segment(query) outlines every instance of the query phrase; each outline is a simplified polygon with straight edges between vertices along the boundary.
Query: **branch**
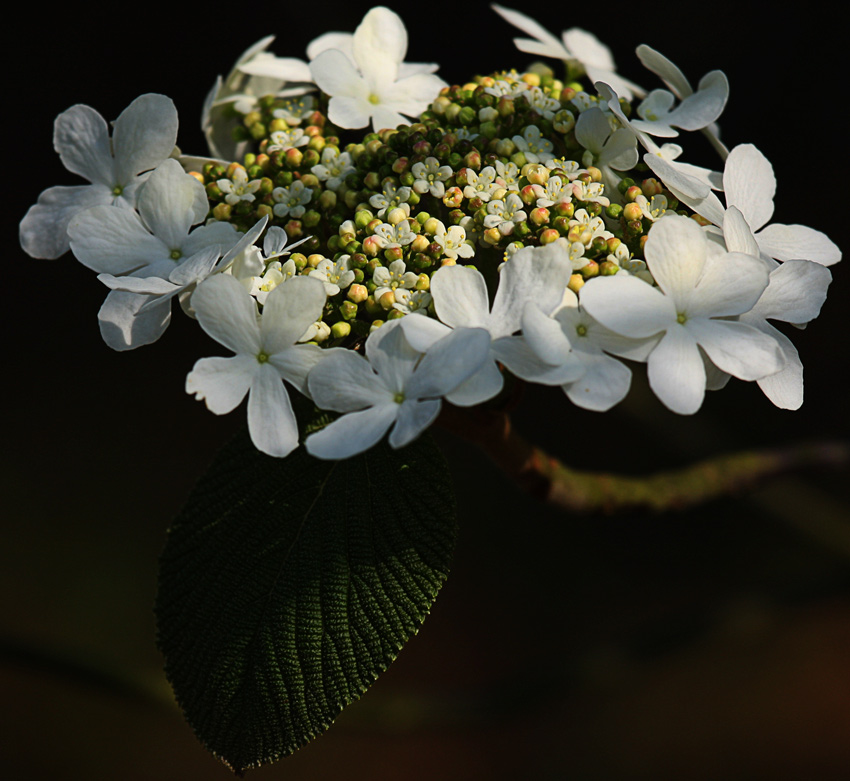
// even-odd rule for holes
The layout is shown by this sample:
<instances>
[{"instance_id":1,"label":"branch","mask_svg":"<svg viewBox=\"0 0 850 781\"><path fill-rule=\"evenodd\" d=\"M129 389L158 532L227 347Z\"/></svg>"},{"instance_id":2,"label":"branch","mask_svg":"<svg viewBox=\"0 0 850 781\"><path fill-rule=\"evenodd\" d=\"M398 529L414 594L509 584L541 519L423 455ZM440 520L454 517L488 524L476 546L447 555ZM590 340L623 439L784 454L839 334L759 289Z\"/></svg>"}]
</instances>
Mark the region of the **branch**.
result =
<instances>
[{"instance_id":1,"label":"branch","mask_svg":"<svg viewBox=\"0 0 850 781\"><path fill-rule=\"evenodd\" d=\"M507 412L499 410L463 409L445 404L437 423L480 447L501 470L528 493L567 511L584 513L599 512L609 513L635 509L678 510L749 488L766 479L808 467L839 467L850 462L850 446L845 442L819 442L778 449L747 451L706 460L685 468L661 472L642 477L634 477L571 469L539 448L531 444L515 431Z\"/></svg>"}]
</instances>

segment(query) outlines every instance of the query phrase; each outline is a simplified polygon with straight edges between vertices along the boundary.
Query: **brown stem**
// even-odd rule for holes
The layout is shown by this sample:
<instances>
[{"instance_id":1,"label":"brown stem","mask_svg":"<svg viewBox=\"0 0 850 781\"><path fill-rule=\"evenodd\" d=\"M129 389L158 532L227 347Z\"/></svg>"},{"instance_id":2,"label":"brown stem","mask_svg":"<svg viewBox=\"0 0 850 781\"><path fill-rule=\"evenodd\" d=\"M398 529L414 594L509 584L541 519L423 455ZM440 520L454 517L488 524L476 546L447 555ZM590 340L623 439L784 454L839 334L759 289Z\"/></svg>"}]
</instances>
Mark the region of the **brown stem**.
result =
<instances>
[{"instance_id":1,"label":"brown stem","mask_svg":"<svg viewBox=\"0 0 850 781\"><path fill-rule=\"evenodd\" d=\"M661 472L642 477L634 477L571 469L527 441L513 429L509 414L501 410L463 409L445 404L438 423L480 447L502 471L526 491L546 502L573 512L612 512L640 508L656 510L680 509L747 488L764 479L809 466L841 466L850 461L850 448L845 442L815 443L780 449L742 452L706 460L685 468Z\"/></svg>"}]
</instances>

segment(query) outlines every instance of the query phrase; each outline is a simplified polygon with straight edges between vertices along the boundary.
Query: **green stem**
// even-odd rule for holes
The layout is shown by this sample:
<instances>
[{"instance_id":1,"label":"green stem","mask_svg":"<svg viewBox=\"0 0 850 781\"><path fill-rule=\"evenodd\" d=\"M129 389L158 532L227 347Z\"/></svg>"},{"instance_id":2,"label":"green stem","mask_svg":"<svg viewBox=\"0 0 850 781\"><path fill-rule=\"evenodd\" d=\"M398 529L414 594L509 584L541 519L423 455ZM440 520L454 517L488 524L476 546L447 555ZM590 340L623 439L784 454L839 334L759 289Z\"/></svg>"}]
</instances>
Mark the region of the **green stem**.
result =
<instances>
[{"instance_id":1,"label":"green stem","mask_svg":"<svg viewBox=\"0 0 850 781\"><path fill-rule=\"evenodd\" d=\"M527 442L513 427L508 412L497 410L461 409L446 404L438 421L441 425L479 446L502 471L526 491L546 502L571 512L615 512L635 509L678 510L746 489L765 479L812 466L837 467L850 462L850 446L843 442L820 442L778 449L741 452L709 459L684 468L637 477L571 469L541 449Z\"/></svg>"}]
</instances>

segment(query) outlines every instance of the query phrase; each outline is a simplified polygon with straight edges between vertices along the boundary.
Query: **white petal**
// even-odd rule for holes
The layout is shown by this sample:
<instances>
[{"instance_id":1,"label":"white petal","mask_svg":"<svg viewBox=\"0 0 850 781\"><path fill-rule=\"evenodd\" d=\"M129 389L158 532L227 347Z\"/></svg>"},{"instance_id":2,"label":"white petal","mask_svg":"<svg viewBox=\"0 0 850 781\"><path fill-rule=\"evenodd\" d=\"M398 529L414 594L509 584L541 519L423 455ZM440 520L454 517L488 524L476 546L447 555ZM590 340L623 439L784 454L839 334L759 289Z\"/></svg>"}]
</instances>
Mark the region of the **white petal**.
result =
<instances>
[{"instance_id":1,"label":"white petal","mask_svg":"<svg viewBox=\"0 0 850 781\"><path fill-rule=\"evenodd\" d=\"M441 267L431 278L430 291L433 297L436 312L440 320L451 327L487 327L489 319L489 300L487 288L483 275L475 269L459 265Z\"/></svg>"},{"instance_id":2,"label":"white petal","mask_svg":"<svg viewBox=\"0 0 850 781\"><path fill-rule=\"evenodd\" d=\"M170 323L171 315L171 298L167 299L157 306L152 306L144 312L140 312L141 307L149 300L149 296L118 290L111 290L98 313L98 320L102 337L108 346L117 351L123 351L150 344L158 340Z\"/></svg>"},{"instance_id":3,"label":"white petal","mask_svg":"<svg viewBox=\"0 0 850 781\"><path fill-rule=\"evenodd\" d=\"M417 438L434 420L438 416L442 404L441 400L406 400L399 407L395 425L389 435L389 444L394 448L402 448Z\"/></svg>"},{"instance_id":4,"label":"white petal","mask_svg":"<svg viewBox=\"0 0 850 781\"><path fill-rule=\"evenodd\" d=\"M252 441L260 451L275 457L284 457L298 446L298 427L288 394L282 380L275 369L270 364L262 364L254 375L250 390L248 402L248 426Z\"/></svg>"},{"instance_id":5,"label":"white petal","mask_svg":"<svg viewBox=\"0 0 850 781\"><path fill-rule=\"evenodd\" d=\"M569 358L571 350L571 344L560 323L542 312L534 302L529 302L523 310L522 323L522 333L529 346L543 362L556 366L562 364Z\"/></svg>"},{"instance_id":6,"label":"white petal","mask_svg":"<svg viewBox=\"0 0 850 781\"><path fill-rule=\"evenodd\" d=\"M310 69L315 82L323 92L331 96L368 97L368 87L352 62L341 52L330 48L318 55L310 64Z\"/></svg>"},{"instance_id":7,"label":"white petal","mask_svg":"<svg viewBox=\"0 0 850 781\"><path fill-rule=\"evenodd\" d=\"M159 277L146 277L122 276L118 277L108 274L98 274L98 280L113 290L122 290L135 293L158 296L175 292L179 286Z\"/></svg>"},{"instance_id":8,"label":"white petal","mask_svg":"<svg viewBox=\"0 0 850 781\"><path fill-rule=\"evenodd\" d=\"M173 101L164 95L149 93L136 98L121 114L115 122L113 132L113 147L116 175L120 184L126 184L135 175L154 168L171 155L176 143L178 128L178 116Z\"/></svg>"},{"instance_id":9,"label":"white petal","mask_svg":"<svg viewBox=\"0 0 850 781\"><path fill-rule=\"evenodd\" d=\"M522 13L496 4L491 4L492 8L507 21L511 24L540 41L549 45L563 52L564 48L560 40L550 33L547 30L534 20ZM560 52L557 56L561 56Z\"/></svg>"},{"instance_id":10,"label":"white petal","mask_svg":"<svg viewBox=\"0 0 850 781\"><path fill-rule=\"evenodd\" d=\"M353 34L352 50L355 61L367 80L372 81L373 77L382 82L393 82L397 77L399 64L405 59L408 43L406 28L399 16L387 8L378 6L372 9L367 13Z\"/></svg>"},{"instance_id":11,"label":"white petal","mask_svg":"<svg viewBox=\"0 0 850 781\"><path fill-rule=\"evenodd\" d=\"M308 375L307 382L310 395L321 409L339 412L349 412L391 402L393 394L385 386L368 361L360 355L350 350L341 350L319 362Z\"/></svg>"},{"instance_id":12,"label":"white petal","mask_svg":"<svg viewBox=\"0 0 850 781\"><path fill-rule=\"evenodd\" d=\"M204 331L213 338L236 353L250 355L254 361L260 351L261 345L256 303L245 288L232 276L225 274L216 274L200 284L192 295L191 302L199 322Z\"/></svg>"},{"instance_id":13,"label":"white petal","mask_svg":"<svg viewBox=\"0 0 850 781\"><path fill-rule=\"evenodd\" d=\"M203 187L198 180L185 172L179 162L173 159L168 159L158 166L140 190L138 197L138 210L145 224L168 247L173 250L181 248L192 226L196 221L195 204L198 188L203 192Z\"/></svg>"},{"instance_id":14,"label":"white petal","mask_svg":"<svg viewBox=\"0 0 850 781\"><path fill-rule=\"evenodd\" d=\"M804 393L803 374L803 367L797 351L790 339L766 323L762 328L778 342L785 358L785 366L781 371L758 380L758 385L772 403L781 409L796 410L802 406Z\"/></svg>"},{"instance_id":15,"label":"white petal","mask_svg":"<svg viewBox=\"0 0 850 781\"><path fill-rule=\"evenodd\" d=\"M313 60L322 52L329 49L336 49L341 51L353 60L353 36L351 33L333 32L329 32L315 38L307 47L306 52L309 60Z\"/></svg>"},{"instance_id":16,"label":"white petal","mask_svg":"<svg viewBox=\"0 0 850 781\"><path fill-rule=\"evenodd\" d=\"M752 144L741 144L732 149L726 161L723 180L727 206L738 206L752 230L757 231L769 221L773 213L773 201L776 189L776 182L772 166L765 156Z\"/></svg>"},{"instance_id":17,"label":"white petal","mask_svg":"<svg viewBox=\"0 0 850 781\"><path fill-rule=\"evenodd\" d=\"M326 299L324 288L320 281L304 276L291 278L287 283L275 287L267 297L264 305L261 324L263 349L270 355L277 353L292 347L311 325L320 319Z\"/></svg>"},{"instance_id":18,"label":"white petal","mask_svg":"<svg viewBox=\"0 0 850 781\"><path fill-rule=\"evenodd\" d=\"M706 381L705 369L696 341L684 327L671 327L650 355L648 361L648 375L650 386L661 401L671 410L680 414L694 414L700 407L704 397Z\"/></svg>"},{"instance_id":19,"label":"white petal","mask_svg":"<svg viewBox=\"0 0 850 781\"><path fill-rule=\"evenodd\" d=\"M484 329L457 328L433 345L419 363L404 389L405 397L419 399L440 397L452 391L479 369L489 357L490 343L490 334Z\"/></svg>"},{"instance_id":20,"label":"white petal","mask_svg":"<svg viewBox=\"0 0 850 781\"><path fill-rule=\"evenodd\" d=\"M74 216L67 227L72 252L81 263L92 270L118 276L142 267L168 260L168 249L162 242L147 231L134 211L113 206L96 206Z\"/></svg>"},{"instance_id":21,"label":"white petal","mask_svg":"<svg viewBox=\"0 0 850 781\"><path fill-rule=\"evenodd\" d=\"M338 126L347 129L359 129L370 124L373 108L363 96L355 96L337 95L330 98L328 110L328 116L331 121Z\"/></svg>"},{"instance_id":22,"label":"white petal","mask_svg":"<svg viewBox=\"0 0 850 781\"><path fill-rule=\"evenodd\" d=\"M499 277L499 286L495 295L489 327L494 338L509 335L520 329L523 311L527 302L533 301L542 312L550 314L561 302L572 272L572 266L567 251L555 243L540 247L520 249L502 268Z\"/></svg>"},{"instance_id":23,"label":"white petal","mask_svg":"<svg viewBox=\"0 0 850 781\"><path fill-rule=\"evenodd\" d=\"M112 189L116 184L107 123L97 111L86 105L75 105L58 116L55 121L53 138L54 146L66 168L92 182L104 185Z\"/></svg>"},{"instance_id":24,"label":"white petal","mask_svg":"<svg viewBox=\"0 0 850 781\"><path fill-rule=\"evenodd\" d=\"M815 262L802 260L792 260L784 263L770 273L768 286L754 308L753 313L764 319L774 319L797 324L806 323L816 318L827 296L827 289L832 279L831 272L825 267Z\"/></svg>"},{"instance_id":25,"label":"white petal","mask_svg":"<svg viewBox=\"0 0 850 781\"><path fill-rule=\"evenodd\" d=\"M685 303L690 297L703 271L707 253L707 237L696 222L688 218L676 216L671 216L659 220L651 226L644 249L647 265L660 288L673 299L677 307Z\"/></svg>"},{"instance_id":26,"label":"white petal","mask_svg":"<svg viewBox=\"0 0 850 781\"><path fill-rule=\"evenodd\" d=\"M760 249L753 233L740 210L734 206L730 206L723 215L722 227L725 242L728 252L739 252L760 258Z\"/></svg>"},{"instance_id":27,"label":"white petal","mask_svg":"<svg viewBox=\"0 0 850 781\"><path fill-rule=\"evenodd\" d=\"M751 310L767 286L769 277L767 266L761 259L739 253L728 253L723 255L709 257L706 261L701 278L686 308L686 315L696 317L703 316L710 317L735 316Z\"/></svg>"},{"instance_id":28,"label":"white petal","mask_svg":"<svg viewBox=\"0 0 850 781\"><path fill-rule=\"evenodd\" d=\"M500 393L504 384L503 376L494 360L487 360L479 370L452 392L446 395L446 400L457 406L472 406L492 398Z\"/></svg>"},{"instance_id":29,"label":"white petal","mask_svg":"<svg viewBox=\"0 0 850 781\"><path fill-rule=\"evenodd\" d=\"M493 355L513 374L527 381L548 385L561 385L577 380L584 372L584 366L580 358L571 352L559 363L555 365L542 361L528 345L524 337L505 337L494 341L492 348Z\"/></svg>"},{"instance_id":30,"label":"white petal","mask_svg":"<svg viewBox=\"0 0 850 781\"><path fill-rule=\"evenodd\" d=\"M111 191L102 185L79 185L71 187L58 186L47 189L41 193L36 204L30 207L19 226L19 237L22 248L32 257L40 259L54 259L59 257L71 247L67 232L68 226L72 218L77 214L96 205L109 205L113 198Z\"/></svg>"},{"instance_id":31,"label":"white petal","mask_svg":"<svg viewBox=\"0 0 850 781\"><path fill-rule=\"evenodd\" d=\"M680 100L688 97L693 91L688 81L680 69L664 56L644 43L637 47L636 53L643 65L648 69L660 77L669 88Z\"/></svg>"},{"instance_id":32,"label":"white petal","mask_svg":"<svg viewBox=\"0 0 850 781\"><path fill-rule=\"evenodd\" d=\"M763 252L780 261L797 260L810 260L825 266L829 266L841 260L842 252L824 233L802 225L771 224L756 235L756 239Z\"/></svg>"},{"instance_id":33,"label":"white petal","mask_svg":"<svg viewBox=\"0 0 850 781\"><path fill-rule=\"evenodd\" d=\"M309 436L306 440L305 446L310 454L321 459L343 459L364 451L380 441L395 420L399 405L393 401L366 409L345 414L321 430Z\"/></svg>"},{"instance_id":34,"label":"white petal","mask_svg":"<svg viewBox=\"0 0 850 781\"><path fill-rule=\"evenodd\" d=\"M421 356L420 352L414 349L405 338L403 329L397 326L399 321L390 321L376 331L372 332L367 340L365 348L366 357L381 379L382 383L392 394L403 393L406 386Z\"/></svg>"},{"instance_id":35,"label":"white petal","mask_svg":"<svg viewBox=\"0 0 850 781\"><path fill-rule=\"evenodd\" d=\"M583 353L581 357L585 371L579 379L563 386L564 392L573 403L582 408L594 411L606 411L621 401L627 394L630 387L632 374L630 369L618 360L602 353L594 355Z\"/></svg>"},{"instance_id":36,"label":"white petal","mask_svg":"<svg viewBox=\"0 0 850 781\"><path fill-rule=\"evenodd\" d=\"M695 318L686 322L685 327L718 368L742 380L757 380L781 370L784 365L784 357L775 339L763 331L741 322L721 320L709 320Z\"/></svg>"},{"instance_id":37,"label":"white petal","mask_svg":"<svg viewBox=\"0 0 850 781\"><path fill-rule=\"evenodd\" d=\"M581 305L592 317L611 330L624 336L635 338L649 337L665 330L676 322L677 313L673 301L659 290L630 275L618 274L612 277L594 278L580 290Z\"/></svg>"},{"instance_id":38,"label":"white petal","mask_svg":"<svg viewBox=\"0 0 850 781\"><path fill-rule=\"evenodd\" d=\"M250 387L258 364L256 359L250 356L240 355L228 358L220 357L206 358L198 360L186 380L186 392L194 395L199 400L204 400L208 409L218 415L229 413L242 402Z\"/></svg>"},{"instance_id":39,"label":"white petal","mask_svg":"<svg viewBox=\"0 0 850 781\"><path fill-rule=\"evenodd\" d=\"M269 356L269 361L277 370L282 377L304 395L310 397L307 385L307 377L319 362L338 352L351 352L340 348L322 348L317 345L309 344L297 344L279 353Z\"/></svg>"},{"instance_id":40,"label":"white petal","mask_svg":"<svg viewBox=\"0 0 850 781\"><path fill-rule=\"evenodd\" d=\"M674 110L668 118L670 123L685 130L692 131L698 130L706 127L715 121L721 114L726 104L729 94L729 88L728 79L722 71L713 71L704 76L699 85L698 91L684 100L681 105Z\"/></svg>"}]
</instances>

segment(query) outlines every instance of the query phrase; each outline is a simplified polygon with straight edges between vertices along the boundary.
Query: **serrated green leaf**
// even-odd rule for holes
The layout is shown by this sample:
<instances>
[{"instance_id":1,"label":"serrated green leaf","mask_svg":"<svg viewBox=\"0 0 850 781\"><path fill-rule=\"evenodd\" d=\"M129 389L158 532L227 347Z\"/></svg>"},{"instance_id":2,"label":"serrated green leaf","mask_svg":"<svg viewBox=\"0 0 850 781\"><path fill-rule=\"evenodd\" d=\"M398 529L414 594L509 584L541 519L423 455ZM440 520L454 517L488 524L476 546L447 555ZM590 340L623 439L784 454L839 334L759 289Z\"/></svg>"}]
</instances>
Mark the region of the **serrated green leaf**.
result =
<instances>
[{"instance_id":1,"label":"serrated green leaf","mask_svg":"<svg viewBox=\"0 0 850 781\"><path fill-rule=\"evenodd\" d=\"M189 723L207 748L237 772L285 757L320 733L388 667L406 641L417 632L447 574L455 540L455 510L449 475L441 453L427 436L396 452L383 443L359 456L340 462L319 461L300 448L283 460L259 454L245 434L226 447L193 492L170 531L161 560L156 608L159 644L166 661L166 673Z\"/></svg>"}]
</instances>

